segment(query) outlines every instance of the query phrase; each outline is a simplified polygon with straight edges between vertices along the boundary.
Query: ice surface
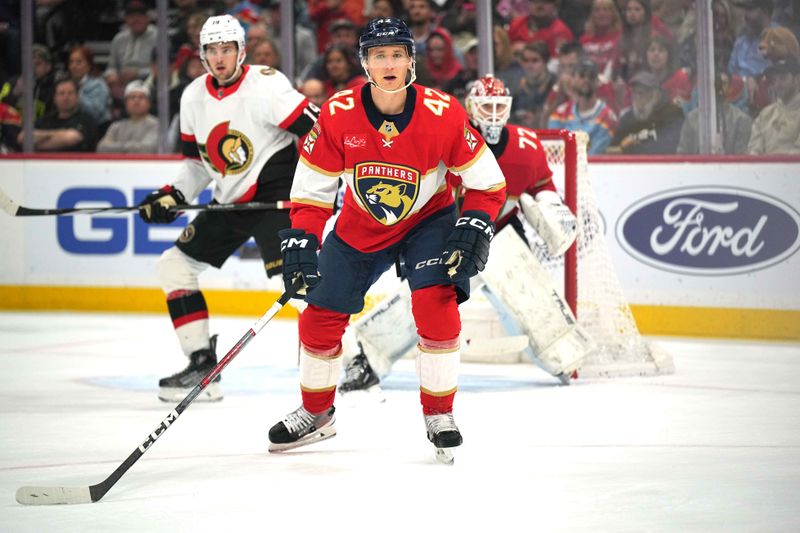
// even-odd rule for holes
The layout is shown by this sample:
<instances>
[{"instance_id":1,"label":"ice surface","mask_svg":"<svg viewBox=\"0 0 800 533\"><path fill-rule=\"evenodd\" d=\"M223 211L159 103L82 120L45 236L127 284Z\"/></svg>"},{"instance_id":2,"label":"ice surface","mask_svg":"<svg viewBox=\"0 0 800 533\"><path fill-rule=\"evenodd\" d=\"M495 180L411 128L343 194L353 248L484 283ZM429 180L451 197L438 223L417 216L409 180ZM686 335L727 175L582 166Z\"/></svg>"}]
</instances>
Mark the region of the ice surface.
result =
<instances>
[{"instance_id":1,"label":"ice surface","mask_svg":"<svg viewBox=\"0 0 800 533\"><path fill-rule=\"evenodd\" d=\"M14 502L14 492L21 485L89 486L106 478L175 406L156 399L156 380L185 366L167 316L60 313L0 313L0 532L349 531L797 531L800 514L800 344L655 339L673 354L677 370L672 376L575 383L567 388L532 365L463 365L455 416L465 438L452 467L437 464L424 430L412 361L401 361L384 384L386 402L337 402L337 438L281 455L267 454L267 428L299 405L296 322L276 320L269 324L223 372L224 401L216 404L193 404L98 504L30 508ZM212 331L220 333L219 352L224 355L258 317L212 318Z\"/></svg>"}]
</instances>

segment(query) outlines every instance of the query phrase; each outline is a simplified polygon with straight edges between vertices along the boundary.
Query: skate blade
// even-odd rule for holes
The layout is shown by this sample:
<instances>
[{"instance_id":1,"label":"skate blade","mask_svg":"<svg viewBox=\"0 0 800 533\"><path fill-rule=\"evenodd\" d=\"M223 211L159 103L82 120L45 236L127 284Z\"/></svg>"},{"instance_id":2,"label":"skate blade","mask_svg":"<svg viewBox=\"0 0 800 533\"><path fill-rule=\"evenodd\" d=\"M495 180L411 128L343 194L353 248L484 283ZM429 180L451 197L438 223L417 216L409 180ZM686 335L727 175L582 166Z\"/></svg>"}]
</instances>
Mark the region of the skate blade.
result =
<instances>
[{"instance_id":1,"label":"skate blade","mask_svg":"<svg viewBox=\"0 0 800 533\"><path fill-rule=\"evenodd\" d=\"M328 426L306 436L293 443L270 443L268 450L271 453L279 453L325 440L332 438L337 434L336 430L334 426Z\"/></svg>"},{"instance_id":2,"label":"skate blade","mask_svg":"<svg viewBox=\"0 0 800 533\"><path fill-rule=\"evenodd\" d=\"M192 388L160 387L158 397L161 401L173 403L181 401L191 392ZM201 402L216 402L221 401L224 397L223 393L219 384L211 382L198 396L194 401Z\"/></svg>"},{"instance_id":3,"label":"skate blade","mask_svg":"<svg viewBox=\"0 0 800 533\"><path fill-rule=\"evenodd\" d=\"M454 456L452 448L436 448L435 450L436 461L441 464L448 465L454 465Z\"/></svg>"}]
</instances>

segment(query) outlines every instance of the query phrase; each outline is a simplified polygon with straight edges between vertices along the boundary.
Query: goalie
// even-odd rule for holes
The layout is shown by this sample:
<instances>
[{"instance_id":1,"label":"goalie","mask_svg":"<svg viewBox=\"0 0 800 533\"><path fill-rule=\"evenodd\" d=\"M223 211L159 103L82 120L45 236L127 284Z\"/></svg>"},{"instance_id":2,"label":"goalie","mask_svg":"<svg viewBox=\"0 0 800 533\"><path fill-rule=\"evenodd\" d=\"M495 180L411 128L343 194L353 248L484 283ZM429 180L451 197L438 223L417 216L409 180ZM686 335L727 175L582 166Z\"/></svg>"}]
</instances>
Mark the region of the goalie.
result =
<instances>
[{"instance_id":1,"label":"goalie","mask_svg":"<svg viewBox=\"0 0 800 533\"><path fill-rule=\"evenodd\" d=\"M561 256L574 241L577 233L577 220L556 192L544 149L535 132L527 128L507 124L513 100L502 81L489 75L477 80L468 93L465 106L470 120L480 132L499 163L507 181L507 199L496 220L498 234L492 248L492 260L473 281L485 285L484 290L501 317L508 333L524 336L527 354L540 366L564 382L593 348L592 342L577 324L574 317L553 286L552 280L527 246L523 224L517 214L520 206L526 219L542 238L552 256ZM381 379L390 373L393 364L416 346L419 337L412 319L410 297L406 284L402 284L396 292L388 296L351 326L349 334L361 348L347 365L344 379L339 388L340 393L376 389ZM507 226L516 231L499 231Z\"/></svg>"}]
</instances>

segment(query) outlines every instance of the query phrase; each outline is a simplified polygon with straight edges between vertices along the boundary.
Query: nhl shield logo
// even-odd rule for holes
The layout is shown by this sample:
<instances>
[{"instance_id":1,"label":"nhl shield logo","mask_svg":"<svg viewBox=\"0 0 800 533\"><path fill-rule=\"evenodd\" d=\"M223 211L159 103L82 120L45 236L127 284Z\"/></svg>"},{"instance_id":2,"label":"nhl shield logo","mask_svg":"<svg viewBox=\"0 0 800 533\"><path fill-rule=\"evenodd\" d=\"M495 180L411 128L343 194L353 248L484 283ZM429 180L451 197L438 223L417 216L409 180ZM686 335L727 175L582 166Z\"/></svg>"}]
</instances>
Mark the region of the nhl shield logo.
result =
<instances>
[{"instance_id":1,"label":"nhl shield logo","mask_svg":"<svg viewBox=\"0 0 800 533\"><path fill-rule=\"evenodd\" d=\"M355 189L362 204L377 221L387 226L395 224L407 216L415 202L418 194L420 174L417 170L409 167L379 162L365 162L356 164L354 168L354 175Z\"/></svg>"}]
</instances>

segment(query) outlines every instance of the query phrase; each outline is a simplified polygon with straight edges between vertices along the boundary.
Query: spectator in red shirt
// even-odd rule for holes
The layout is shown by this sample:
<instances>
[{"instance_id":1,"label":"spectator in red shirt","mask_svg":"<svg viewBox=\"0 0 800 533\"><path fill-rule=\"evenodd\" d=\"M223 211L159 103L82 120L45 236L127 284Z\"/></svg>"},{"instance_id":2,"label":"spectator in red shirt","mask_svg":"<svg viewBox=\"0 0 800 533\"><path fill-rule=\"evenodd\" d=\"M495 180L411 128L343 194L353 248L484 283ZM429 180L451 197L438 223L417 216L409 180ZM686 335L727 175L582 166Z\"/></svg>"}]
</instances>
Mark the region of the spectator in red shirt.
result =
<instances>
[{"instance_id":1,"label":"spectator in red shirt","mask_svg":"<svg viewBox=\"0 0 800 533\"><path fill-rule=\"evenodd\" d=\"M656 35L651 40L646 52L647 69L654 74L661 82L661 88L665 93L668 100L682 107L691 99L692 83L690 76L686 69L679 67L675 50L672 42L662 36Z\"/></svg>"},{"instance_id":2,"label":"spectator in red shirt","mask_svg":"<svg viewBox=\"0 0 800 533\"><path fill-rule=\"evenodd\" d=\"M580 42L586 55L597 65L601 74L610 79L616 68L617 49L622 29L622 21L614 0L593 0L589 20L587 21L584 35L580 38Z\"/></svg>"},{"instance_id":3,"label":"spectator in red shirt","mask_svg":"<svg viewBox=\"0 0 800 533\"><path fill-rule=\"evenodd\" d=\"M558 16L559 0L529 0L529 15L518 17L512 20L509 27L509 33L512 43L521 42L529 42L539 40L546 42L551 56L555 57L558 53L558 48L562 43L572 41L574 37L572 32Z\"/></svg>"},{"instance_id":4,"label":"spectator in red shirt","mask_svg":"<svg viewBox=\"0 0 800 533\"><path fill-rule=\"evenodd\" d=\"M650 0L625 0L623 14L623 29L619 49L618 69L617 76L627 82L634 74L646 66L646 50L652 37L657 34L672 40L671 32L658 18L653 15Z\"/></svg>"}]
</instances>

